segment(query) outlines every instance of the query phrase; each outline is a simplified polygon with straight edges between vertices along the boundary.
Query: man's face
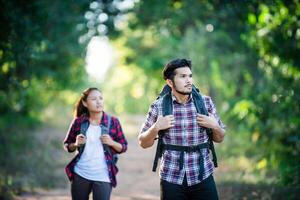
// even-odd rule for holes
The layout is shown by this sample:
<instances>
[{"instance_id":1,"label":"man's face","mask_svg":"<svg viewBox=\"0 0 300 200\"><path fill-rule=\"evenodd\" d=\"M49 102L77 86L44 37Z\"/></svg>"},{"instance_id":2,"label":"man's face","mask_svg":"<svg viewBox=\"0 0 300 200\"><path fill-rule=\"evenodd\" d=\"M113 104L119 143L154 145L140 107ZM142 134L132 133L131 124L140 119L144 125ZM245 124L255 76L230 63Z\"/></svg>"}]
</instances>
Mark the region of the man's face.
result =
<instances>
[{"instance_id":1,"label":"man's face","mask_svg":"<svg viewBox=\"0 0 300 200\"><path fill-rule=\"evenodd\" d=\"M188 95L192 92L192 88L193 82L192 73L189 67L180 67L175 70L175 74L174 79L172 82L172 90L180 94L184 95Z\"/></svg>"}]
</instances>

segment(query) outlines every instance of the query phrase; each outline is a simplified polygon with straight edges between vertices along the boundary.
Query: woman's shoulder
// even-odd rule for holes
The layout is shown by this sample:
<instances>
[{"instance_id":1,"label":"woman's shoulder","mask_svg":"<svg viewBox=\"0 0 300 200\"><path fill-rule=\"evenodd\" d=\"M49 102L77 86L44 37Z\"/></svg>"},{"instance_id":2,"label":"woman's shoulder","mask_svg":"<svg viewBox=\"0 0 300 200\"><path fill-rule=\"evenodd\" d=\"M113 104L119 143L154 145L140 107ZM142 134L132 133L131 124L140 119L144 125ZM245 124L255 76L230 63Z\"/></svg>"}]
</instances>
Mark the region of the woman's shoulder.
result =
<instances>
[{"instance_id":1,"label":"woman's shoulder","mask_svg":"<svg viewBox=\"0 0 300 200\"><path fill-rule=\"evenodd\" d=\"M104 119L105 121L109 119L110 117L110 121L113 122L118 122L119 120L117 116L116 118L116 116L106 112L103 112Z\"/></svg>"},{"instance_id":2,"label":"woman's shoulder","mask_svg":"<svg viewBox=\"0 0 300 200\"><path fill-rule=\"evenodd\" d=\"M84 115L80 115L82 116L75 116L73 119L73 123L76 124L80 124L86 120L88 120L88 118Z\"/></svg>"},{"instance_id":3,"label":"woman's shoulder","mask_svg":"<svg viewBox=\"0 0 300 200\"><path fill-rule=\"evenodd\" d=\"M109 113L105 112L104 113L104 114L108 120L109 117L111 121L114 122L119 122L119 121L118 117Z\"/></svg>"}]
</instances>

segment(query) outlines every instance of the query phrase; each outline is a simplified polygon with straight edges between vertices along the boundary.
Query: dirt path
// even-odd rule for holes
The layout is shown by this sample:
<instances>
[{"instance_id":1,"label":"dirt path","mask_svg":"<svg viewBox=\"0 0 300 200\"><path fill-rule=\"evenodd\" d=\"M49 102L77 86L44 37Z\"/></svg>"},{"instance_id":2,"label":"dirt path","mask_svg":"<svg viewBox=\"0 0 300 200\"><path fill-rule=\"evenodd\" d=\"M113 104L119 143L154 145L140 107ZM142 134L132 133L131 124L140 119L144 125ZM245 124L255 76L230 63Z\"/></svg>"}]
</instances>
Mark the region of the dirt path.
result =
<instances>
[{"instance_id":1,"label":"dirt path","mask_svg":"<svg viewBox=\"0 0 300 200\"><path fill-rule=\"evenodd\" d=\"M156 144L152 147L147 149L142 149L138 144L137 137L140 127L144 120L144 116L132 116L128 117L124 116L120 118L128 143L128 151L125 153L120 155L118 163L119 171L117 178L118 182L118 186L112 190L112 200L159 200L159 179L158 172L155 173L151 171L152 167L152 164L155 152ZM62 187L59 189L36 191L36 194L25 194L15 199L19 200L70 200L70 184L65 175L63 169L63 167L74 155L68 154L61 149L53 149L54 158L58 160L60 166L55 169L59 175L58 177L62 177ZM68 123L56 128L52 127L44 127L38 130L40 139L43 141L50 141L49 146L52 140L61 144L68 126ZM59 120L63 122L68 120ZM224 194L224 190L220 192ZM216 179L218 178L217 172ZM222 171L219 168L218 171ZM230 191L227 188L226 191Z\"/></svg>"},{"instance_id":2,"label":"dirt path","mask_svg":"<svg viewBox=\"0 0 300 200\"><path fill-rule=\"evenodd\" d=\"M143 149L138 145L137 138L137 134L143 121L144 116L131 116L121 118L121 122L128 141L128 149L126 153L120 155L118 163L119 172L117 176L118 186L112 190L112 200L155 200L159 199L159 179L158 174L151 171L153 158L155 151L155 147L147 149ZM67 187L60 189L56 189L48 191L37 191L36 194L25 194L15 199L20 200L70 200L69 183L63 172L63 167L62 168L58 170L61 176L65 179L63 184ZM45 127L38 131L40 135L45 135L40 139L49 141L52 140L61 142L65 135L63 134L67 128L68 124L64 126L56 129ZM62 167L65 164L71 159L73 155L69 155L60 148L56 153L60 158Z\"/></svg>"},{"instance_id":3,"label":"dirt path","mask_svg":"<svg viewBox=\"0 0 300 200\"><path fill-rule=\"evenodd\" d=\"M127 152L119 156L118 166L120 171L117 177L118 179L118 186L113 190L112 195L112 200L154 200L159 199L159 181L158 174L151 172L153 155L154 155L154 147L146 150L139 147L136 138L130 137L128 139L129 147ZM58 190L45 191L41 191L34 195L25 195L16 199L20 200L65 200L70 199L69 195L69 191L68 186L67 188ZM70 184L66 182L67 185Z\"/></svg>"},{"instance_id":4,"label":"dirt path","mask_svg":"<svg viewBox=\"0 0 300 200\"><path fill-rule=\"evenodd\" d=\"M143 121L143 117L139 116L132 116L122 118L120 119L129 144L127 152L119 156L118 166L119 168L119 173L117 177L118 181L118 186L112 192L112 200L159 200L159 180L158 173L153 173L151 170L156 145L148 149L143 149L138 145L137 136L140 126ZM283 195L286 192L275 192L278 190L270 186L264 186L244 184L240 182L236 183L221 183L221 177L228 173L229 166L224 165L221 160L214 176L217 184L220 199L226 200L229 199L280 199L285 199ZM21 196L16 198L16 200L67 200L71 199L69 189L70 185L64 173L63 167L74 155L68 154L59 148L54 150L54 158L60 163L54 173L58 173L61 178L62 183L60 189L55 189L48 191L38 191L34 194L24 194ZM67 124L66 127L61 127L56 129L52 127L46 127L39 131L42 141L58 141L60 145L64 137L64 133L67 128Z\"/></svg>"}]
</instances>

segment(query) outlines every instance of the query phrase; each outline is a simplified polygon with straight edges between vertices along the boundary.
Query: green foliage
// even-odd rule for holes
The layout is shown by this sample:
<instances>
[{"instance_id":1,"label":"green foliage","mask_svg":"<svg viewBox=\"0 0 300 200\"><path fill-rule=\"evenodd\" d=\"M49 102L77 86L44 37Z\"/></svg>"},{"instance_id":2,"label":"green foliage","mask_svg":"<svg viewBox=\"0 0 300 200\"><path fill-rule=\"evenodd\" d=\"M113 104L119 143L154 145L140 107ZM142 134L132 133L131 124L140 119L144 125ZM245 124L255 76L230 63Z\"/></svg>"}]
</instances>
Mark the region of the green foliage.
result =
<instances>
[{"instance_id":1,"label":"green foliage","mask_svg":"<svg viewBox=\"0 0 300 200\"><path fill-rule=\"evenodd\" d=\"M4 104L0 104L0 111L8 110L25 114L31 110L30 106L35 104L35 102L39 102L39 98L30 98L30 94L31 87L35 87L34 84L39 84L44 83L45 94L50 90L55 90L80 83L80 78L83 73L83 68L78 67L83 64L77 61L76 56L81 54L83 48L78 45L78 39L80 32L76 31L76 24L83 20L83 16L75 16L82 13L84 4L79 2L75 4L53 2L44 2L34 1L23 3L19 1L3 1L1 4L1 25L2 23L0 48L1 54L1 60L0 64L1 68L0 78L1 91L3 94L5 101L9 103L8 107ZM79 77L76 79L71 79L75 77Z\"/></svg>"},{"instance_id":2,"label":"green foliage","mask_svg":"<svg viewBox=\"0 0 300 200\"><path fill-rule=\"evenodd\" d=\"M227 157L244 155L254 161L253 169L259 173L264 172L265 176L273 175L281 183L296 186L300 184L300 164L299 109L299 38L299 9L300 5L298 1L252 1L248 2L240 1L223 2L217 1L193 1L169 0L167 1L141 1L137 3L128 28L124 30L122 40L128 49L125 50L123 65L127 65L127 70L138 72L132 77L137 77L147 75L146 82L137 82L144 91L148 91L149 84L154 91L146 98L134 99L126 92L117 99L123 105L128 105L122 110L139 112L146 110L137 103L140 102L147 107L155 98L163 84L161 73L163 65L173 58L182 57L191 58L193 65L194 78L203 93L212 96L215 100L219 111L228 127L227 145L219 148L226 150ZM113 91L127 90L136 87L136 81L128 81L126 86ZM133 108L125 102L135 102ZM137 66L144 71L135 70ZM112 105L117 101L111 101Z\"/></svg>"},{"instance_id":3,"label":"green foliage","mask_svg":"<svg viewBox=\"0 0 300 200\"><path fill-rule=\"evenodd\" d=\"M122 1L95 1L90 4L84 0L64 1L39 1L31 0L24 2L18 0L6 1L0 0L0 20L1 24L0 37L0 135L3 139L0 148L0 198L7 198L14 193L19 192L25 187L40 184L48 186L43 177L51 177L51 173L45 169L45 165L51 167L51 155L46 151L33 151L43 144L32 131L39 122L43 108L51 102L61 98L68 102L69 91L83 88L85 75L83 67L83 44L93 36L106 34L114 39L114 44L121 55L116 67L110 70L111 76L107 77L102 88L108 109L116 113L145 113L149 105L156 97L164 83L161 75L162 67L172 58L183 57L192 59L195 82L202 92L213 97L223 121L227 124L228 133L225 144L218 147L224 157L231 158L240 156L242 165L252 165L250 172L254 172L263 177L271 176L281 183L299 187L300 179L300 138L299 134L300 126L300 95L299 23L300 5L298 0L292 1L279 0L273 1L194 1L190 0L138 1L133 9L122 7ZM29 181L40 178L41 182ZM245 162L246 157L252 163ZM28 160L29 155L35 159Z\"/></svg>"},{"instance_id":4,"label":"green foliage","mask_svg":"<svg viewBox=\"0 0 300 200\"><path fill-rule=\"evenodd\" d=\"M0 170L1 184L0 182L1 198L7 199L11 194L22 191L25 187L29 188L33 185L41 184L45 186L49 186L47 182L42 183L42 180L47 180L53 177L49 171L45 170L47 167L51 170L51 162L45 148L41 148L42 144L33 133L34 128L39 124L40 115L46 105L55 98L58 91L67 88L75 88L83 82L84 72L83 64L81 56L84 48L78 44L78 39L84 30L80 31L76 30L76 25L84 22L83 12L87 9L88 5L85 1L77 1L73 3L61 1L37 1L33 0L24 2L16 0L10 1L4 1L0 0L0 19L1 23L0 40L0 107L1 117L0 122L1 126L0 130L1 136L0 159L1 165Z\"/></svg>"},{"instance_id":5,"label":"green foliage","mask_svg":"<svg viewBox=\"0 0 300 200\"><path fill-rule=\"evenodd\" d=\"M283 1L278 1L275 3L269 4L268 2L259 4L258 12L248 14L254 18L258 19L255 28L256 32L250 32L248 37L257 42L255 44L251 43L253 47L258 49L259 56L258 67L264 74L260 79L254 91L257 95L255 109L251 110L250 114L254 114L258 120L255 126L250 126L251 130L257 131L258 137L257 143L264 151L260 155L268 160L267 167L279 170L281 182L291 185L300 185L300 136L298 132L300 127L299 118L300 108L299 104L300 96L299 94L300 84L299 58L297 56L300 52L300 38L297 34L299 19L299 2L291 3Z\"/></svg>"},{"instance_id":6,"label":"green foliage","mask_svg":"<svg viewBox=\"0 0 300 200\"><path fill-rule=\"evenodd\" d=\"M1 121L0 136L2 139L0 150L0 155L1 165L0 174L1 178L0 187L2 191L0 197L5 199L12 195L12 192L18 192L21 190L20 183L21 177L24 174L17 173L16 180L13 175L16 171L14 170L18 169L23 172L30 170L26 164L28 159L25 156L27 151L31 149L33 143L32 140L32 136L31 132L27 133L24 131L19 131L25 128L29 129L35 122L34 120L30 119L23 120L19 117L5 114L1 116ZM5 124L9 122L11 125Z\"/></svg>"},{"instance_id":7,"label":"green foliage","mask_svg":"<svg viewBox=\"0 0 300 200\"><path fill-rule=\"evenodd\" d=\"M32 130L41 119L45 118L42 113L48 105L58 99L69 100L68 91L82 89L86 84L84 66L84 46L93 36L98 34L103 35L107 28L112 35L121 12L126 12L129 8L122 7L122 1L95 1L91 2L83 0L63 1L42 1L30 0L25 2L17 0L8 1L0 0L0 21L1 25L0 36L0 88L1 136L3 136L3 144L1 151L0 163L6 163L0 166L0 190L7 194L13 193L19 184L21 188L37 184L36 179L42 186L49 186L48 180L53 177L51 170L47 172L46 167L51 168L51 156L48 151L50 147L37 151L41 141L33 134ZM33 177L32 181L27 181Z\"/></svg>"}]
</instances>

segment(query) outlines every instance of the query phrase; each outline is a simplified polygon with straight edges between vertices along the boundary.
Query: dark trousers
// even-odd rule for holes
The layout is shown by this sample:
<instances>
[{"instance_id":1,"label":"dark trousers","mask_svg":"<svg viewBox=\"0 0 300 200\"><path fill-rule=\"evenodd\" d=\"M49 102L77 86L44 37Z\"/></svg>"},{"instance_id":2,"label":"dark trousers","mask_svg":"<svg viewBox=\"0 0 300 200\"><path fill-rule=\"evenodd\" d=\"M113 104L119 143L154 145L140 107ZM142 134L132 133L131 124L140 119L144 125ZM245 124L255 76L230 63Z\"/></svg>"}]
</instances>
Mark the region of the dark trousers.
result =
<instances>
[{"instance_id":1,"label":"dark trousers","mask_svg":"<svg viewBox=\"0 0 300 200\"><path fill-rule=\"evenodd\" d=\"M216 187L213 176L212 175L207 178L198 184L190 186L187 185L186 175L184 178L183 184L181 185L174 184L163 180L160 181L161 191L161 195L160 199L163 200L218 200L218 196Z\"/></svg>"},{"instance_id":2,"label":"dark trousers","mask_svg":"<svg viewBox=\"0 0 300 200\"><path fill-rule=\"evenodd\" d=\"M89 180L82 177L76 174L74 174L74 178L71 184L71 190L72 200L87 200L89 199L89 195L92 191L93 195L93 200L109 200L112 188L111 184L106 182L94 181Z\"/></svg>"}]
</instances>

